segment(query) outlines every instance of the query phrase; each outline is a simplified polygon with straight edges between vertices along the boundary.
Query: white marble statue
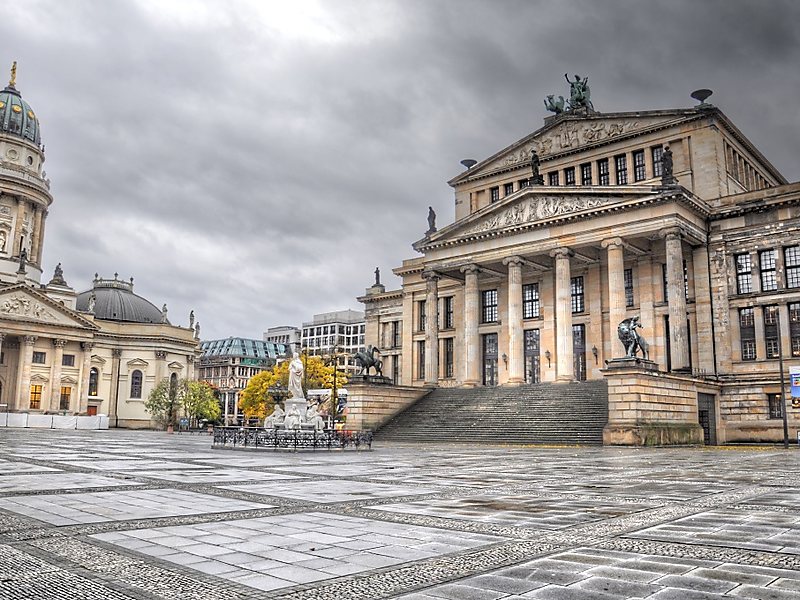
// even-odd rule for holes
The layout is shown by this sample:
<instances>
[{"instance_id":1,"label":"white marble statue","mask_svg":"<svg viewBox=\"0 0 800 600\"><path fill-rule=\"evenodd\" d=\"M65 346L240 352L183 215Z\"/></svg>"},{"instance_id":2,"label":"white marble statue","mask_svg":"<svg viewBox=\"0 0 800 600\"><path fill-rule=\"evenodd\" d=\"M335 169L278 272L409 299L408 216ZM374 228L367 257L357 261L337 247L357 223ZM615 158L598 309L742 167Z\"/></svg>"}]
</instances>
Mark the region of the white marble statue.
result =
<instances>
[{"instance_id":1,"label":"white marble statue","mask_svg":"<svg viewBox=\"0 0 800 600\"><path fill-rule=\"evenodd\" d=\"M299 357L299 353L295 352L289 366L289 371L288 390L290 394L290 399L304 399L304 395L302 387L304 368L302 361Z\"/></svg>"},{"instance_id":2,"label":"white marble statue","mask_svg":"<svg viewBox=\"0 0 800 600\"><path fill-rule=\"evenodd\" d=\"M264 426L266 428L273 428L284 423L285 412L280 405L276 403L273 412L265 419Z\"/></svg>"},{"instance_id":3,"label":"white marble statue","mask_svg":"<svg viewBox=\"0 0 800 600\"><path fill-rule=\"evenodd\" d=\"M284 420L284 426L286 430L299 430L301 427L301 417L299 412L296 406L292 405L289 411Z\"/></svg>"},{"instance_id":4,"label":"white marble statue","mask_svg":"<svg viewBox=\"0 0 800 600\"><path fill-rule=\"evenodd\" d=\"M317 410L317 406L316 402L311 402L308 407L306 413L306 423L312 425L315 431L322 431L324 428L324 422L323 418L319 414Z\"/></svg>"}]
</instances>

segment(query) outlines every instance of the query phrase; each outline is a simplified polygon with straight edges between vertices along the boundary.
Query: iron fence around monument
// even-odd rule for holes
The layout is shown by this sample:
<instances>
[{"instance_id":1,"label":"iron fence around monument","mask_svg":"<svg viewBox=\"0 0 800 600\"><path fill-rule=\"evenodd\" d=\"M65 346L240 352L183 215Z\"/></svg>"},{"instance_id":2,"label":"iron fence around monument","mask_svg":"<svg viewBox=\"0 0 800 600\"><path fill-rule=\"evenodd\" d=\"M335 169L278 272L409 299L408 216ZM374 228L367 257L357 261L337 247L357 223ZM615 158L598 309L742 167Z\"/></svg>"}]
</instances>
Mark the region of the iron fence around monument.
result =
<instances>
[{"instance_id":1,"label":"iron fence around monument","mask_svg":"<svg viewBox=\"0 0 800 600\"><path fill-rule=\"evenodd\" d=\"M304 430L289 430L270 428L252 427L216 426L213 430L213 440L212 447L240 449L287 450L291 451L302 450L370 450L373 439L373 431L322 430L324 431Z\"/></svg>"}]
</instances>

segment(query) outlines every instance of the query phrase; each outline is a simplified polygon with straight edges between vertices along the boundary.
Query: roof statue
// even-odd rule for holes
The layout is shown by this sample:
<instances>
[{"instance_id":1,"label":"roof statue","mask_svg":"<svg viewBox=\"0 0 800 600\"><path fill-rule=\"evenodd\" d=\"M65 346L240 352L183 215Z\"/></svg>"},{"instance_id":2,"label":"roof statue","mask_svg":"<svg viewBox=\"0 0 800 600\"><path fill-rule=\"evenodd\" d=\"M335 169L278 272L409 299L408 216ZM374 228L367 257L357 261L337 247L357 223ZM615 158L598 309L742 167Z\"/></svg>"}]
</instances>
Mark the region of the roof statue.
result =
<instances>
[{"instance_id":1,"label":"roof statue","mask_svg":"<svg viewBox=\"0 0 800 600\"><path fill-rule=\"evenodd\" d=\"M581 78L578 74L574 75L574 80L570 80L568 74L565 73L565 78L570 86L570 94L568 104L564 97L559 95L557 101L553 94L547 96L544 103L547 110L558 115L566 111L585 110L593 111L594 110L590 97L590 89L588 85L588 77Z\"/></svg>"},{"instance_id":2,"label":"roof statue","mask_svg":"<svg viewBox=\"0 0 800 600\"><path fill-rule=\"evenodd\" d=\"M27 254L27 250L23 247L19 255L19 267L17 271L18 274L26 274L26 265L28 257Z\"/></svg>"},{"instance_id":3,"label":"roof statue","mask_svg":"<svg viewBox=\"0 0 800 600\"><path fill-rule=\"evenodd\" d=\"M565 100L563 96L559 95L557 100L554 99L554 95L549 94L544 101L545 106L547 110L556 114L557 115L563 112L565 107Z\"/></svg>"},{"instance_id":4,"label":"roof statue","mask_svg":"<svg viewBox=\"0 0 800 600\"><path fill-rule=\"evenodd\" d=\"M15 87L16 81L17 62L15 60L12 64L11 70L10 72L11 74L9 82L9 87Z\"/></svg>"},{"instance_id":5,"label":"roof statue","mask_svg":"<svg viewBox=\"0 0 800 600\"><path fill-rule=\"evenodd\" d=\"M191 310L189 314L189 329L194 329L195 317L195 315L193 310Z\"/></svg>"},{"instance_id":6,"label":"roof statue","mask_svg":"<svg viewBox=\"0 0 800 600\"><path fill-rule=\"evenodd\" d=\"M662 172L661 180L662 186L669 186L674 185L678 182L673 173L673 154L669 147L670 146L665 146L661 156Z\"/></svg>"},{"instance_id":7,"label":"roof statue","mask_svg":"<svg viewBox=\"0 0 800 600\"><path fill-rule=\"evenodd\" d=\"M161 314L161 323L167 323L167 307L166 303L162 305Z\"/></svg>"},{"instance_id":8,"label":"roof statue","mask_svg":"<svg viewBox=\"0 0 800 600\"><path fill-rule=\"evenodd\" d=\"M429 235L436 232L437 230L435 222L436 220L436 214L433 208L429 206L429 210L427 219L428 221L428 230L425 235Z\"/></svg>"},{"instance_id":9,"label":"roof statue","mask_svg":"<svg viewBox=\"0 0 800 600\"><path fill-rule=\"evenodd\" d=\"M373 285L377 286L381 285L380 278L380 271L379 267L376 267L375 272L375 284Z\"/></svg>"},{"instance_id":10,"label":"roof statue","mask_svg":"<svg viewBox=\"0 0 800 600\"><path fill-rule=\"evenodd\" d=\"M49 283L49 285L56 285L67 286L67 283L64 278L63 271L62 266L61 268L61 263L58 263L55 268L53 277Z\"/></svg>"},{"instance_id":11,"label":"roof statue","mask_svg":"<svg viewBox=\"0 0 800 600\"><path fill-rule=\"evenodd\" d=\"M530 162L532 171L532 175L529 181L529 185L533 186L536 185L543 185L544 179L539 170L540 164L540 159L538 155L535 150L532 150Z\"/></svg>"},{"instance_id":12,"label":"roof statue","mask_svg":"<svg viewBox=\"0 0 800 600\"><path fill-rule=\"evenodd\" d=\"M94 314L95 313L96 301L96 296L93 290L92 292L88 299L87 308L87 312Z\"/></svg>"}]
</instances>

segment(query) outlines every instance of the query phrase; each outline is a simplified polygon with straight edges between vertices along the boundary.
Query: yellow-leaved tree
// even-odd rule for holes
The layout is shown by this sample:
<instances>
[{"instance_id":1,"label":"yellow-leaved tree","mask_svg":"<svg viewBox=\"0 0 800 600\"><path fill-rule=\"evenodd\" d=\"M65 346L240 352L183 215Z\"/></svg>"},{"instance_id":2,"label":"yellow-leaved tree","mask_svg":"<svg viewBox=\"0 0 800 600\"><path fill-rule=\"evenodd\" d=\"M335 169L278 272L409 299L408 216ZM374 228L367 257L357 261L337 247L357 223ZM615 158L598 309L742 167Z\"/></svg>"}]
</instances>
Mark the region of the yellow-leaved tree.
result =
<instances>
[{"instance_id":1,"label":"yellow-leaved tree","mask_svg":"<svg viewBox=\"0 0 800 600\"><path fill-rule=\"evenodd\" d=\"M289 360L285 360L271 368L256 375L250 379L246 388L240 393L239 402L240 407L247 418L256 417L263 419L272 412L276 401L276 391L279 399L285 398L288 381ZM334 380L334 367L326 364L323 358L316 356L303 356L305 373L304 378L304 389L332 389ZM336 378L337 391L347 383L346 374L342 371L337 369ZM331 405L325 407L330 415Z\"/></svg>"}]
</instances>

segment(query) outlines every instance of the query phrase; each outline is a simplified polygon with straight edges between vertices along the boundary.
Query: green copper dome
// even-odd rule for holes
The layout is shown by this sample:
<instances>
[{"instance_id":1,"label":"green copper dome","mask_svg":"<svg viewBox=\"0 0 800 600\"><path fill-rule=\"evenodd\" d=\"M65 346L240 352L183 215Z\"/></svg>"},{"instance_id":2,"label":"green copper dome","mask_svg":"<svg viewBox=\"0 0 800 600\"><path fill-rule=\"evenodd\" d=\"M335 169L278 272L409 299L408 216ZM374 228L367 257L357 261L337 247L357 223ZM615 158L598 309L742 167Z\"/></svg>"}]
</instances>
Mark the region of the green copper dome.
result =
<instances>
[{"instance_id":1,"label":"green copper dome","mask_svg":"<svg viewBox=\"0 0 800 600\"><path fill-rule=\"evenodd\" d=\"M39 121L29 104L23 100L19 92L15 89L16 67L15 62L11 72L11 79L8 86L0 92L0 133L13 134L28 140L38 145L41 143Z\"/></svg>"}]
</instances>

